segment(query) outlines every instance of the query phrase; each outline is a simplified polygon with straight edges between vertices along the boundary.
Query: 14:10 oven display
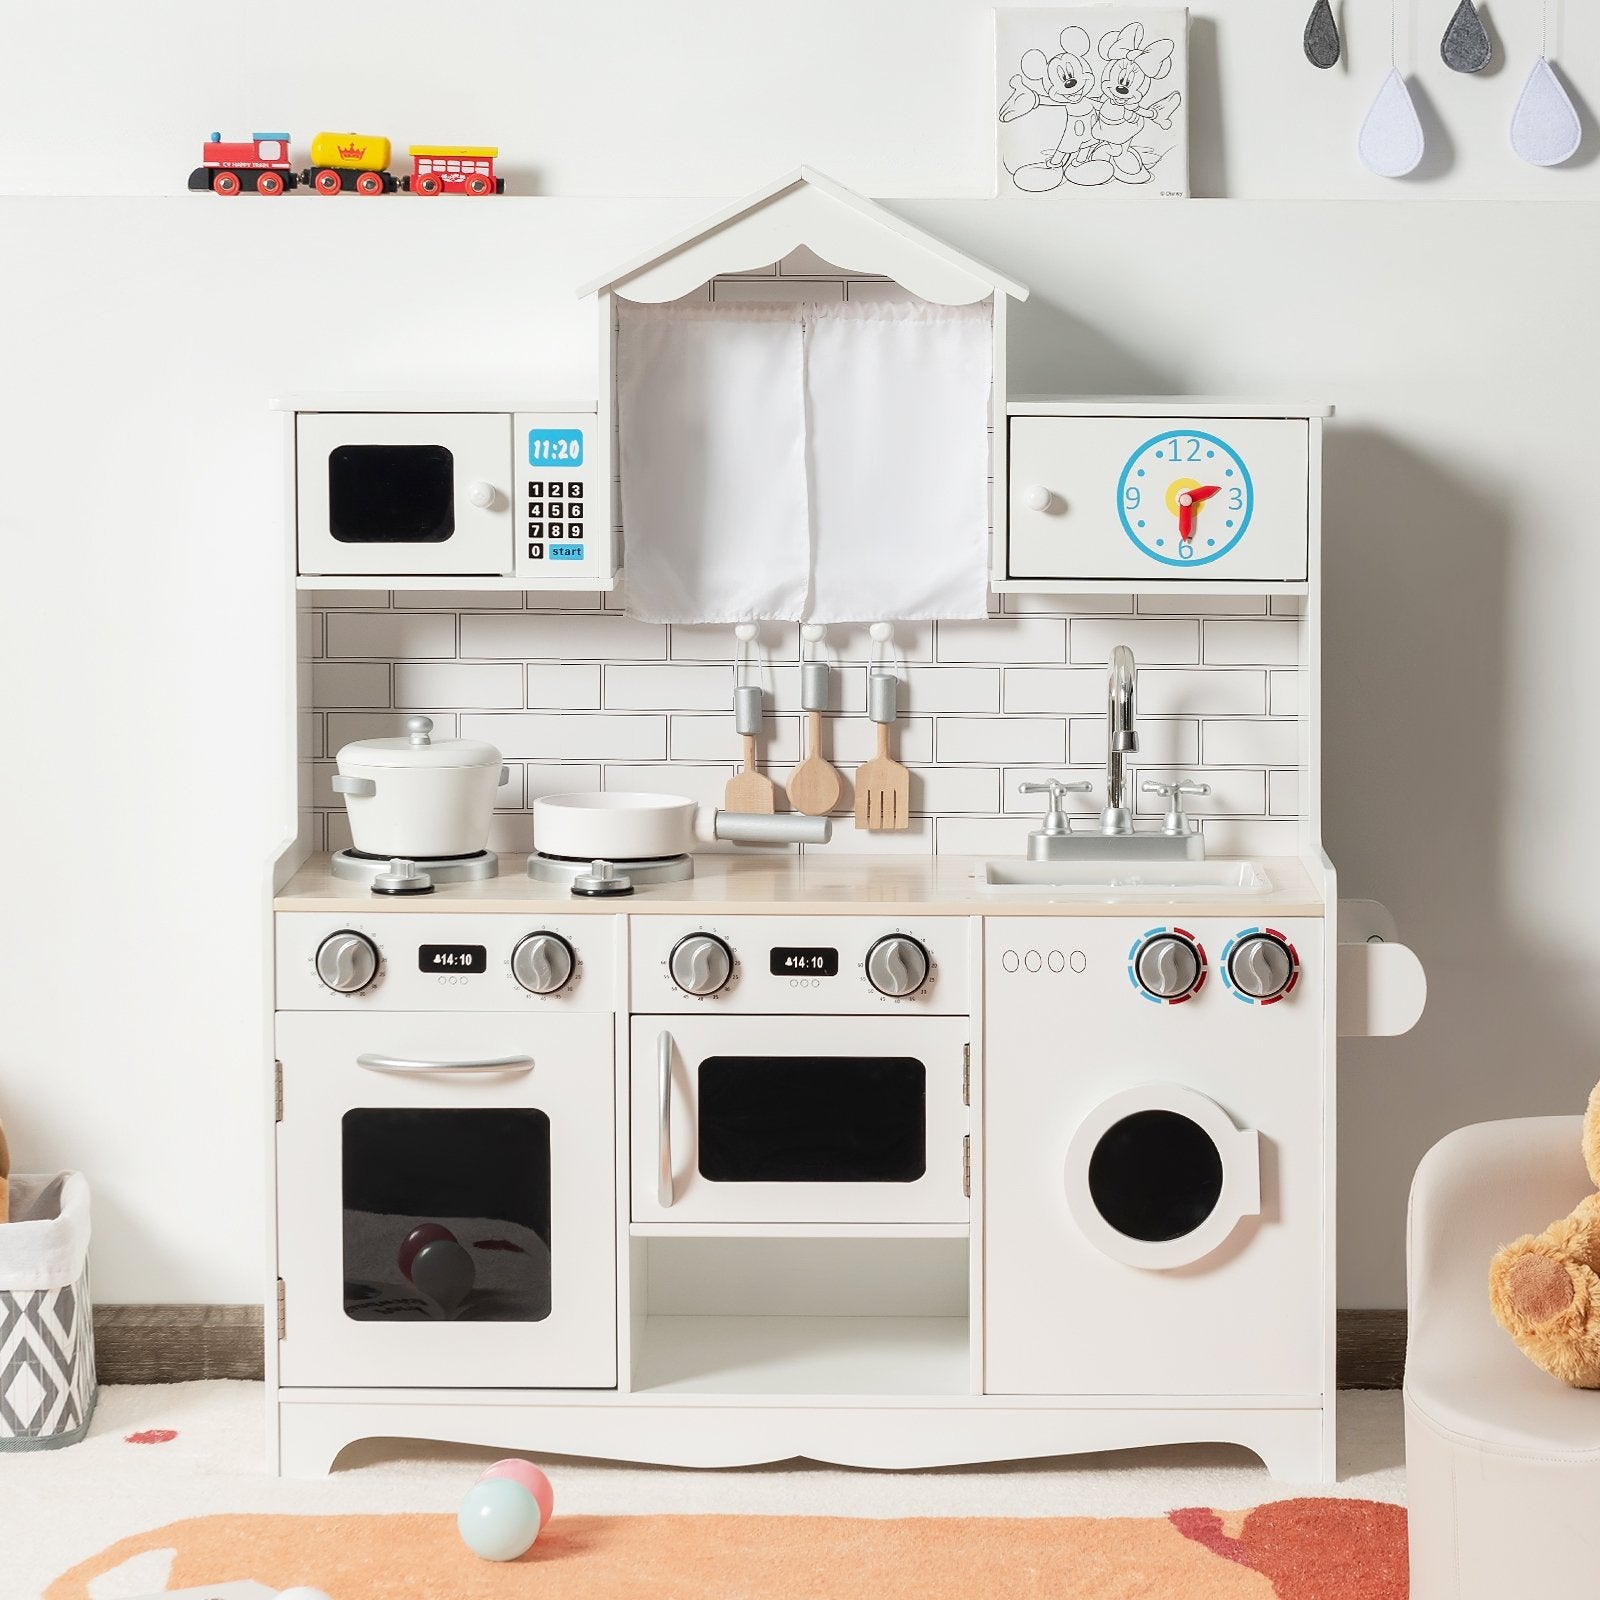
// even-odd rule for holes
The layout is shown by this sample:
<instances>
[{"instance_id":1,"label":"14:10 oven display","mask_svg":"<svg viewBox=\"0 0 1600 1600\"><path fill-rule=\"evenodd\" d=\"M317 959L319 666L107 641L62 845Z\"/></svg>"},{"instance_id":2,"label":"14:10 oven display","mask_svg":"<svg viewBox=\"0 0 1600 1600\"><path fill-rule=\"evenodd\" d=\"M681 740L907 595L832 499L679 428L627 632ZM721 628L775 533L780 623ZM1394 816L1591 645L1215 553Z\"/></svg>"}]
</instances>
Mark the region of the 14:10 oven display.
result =
<instances>
[{"instance_id":1,"label":"14:10 oven display","mask_svg":"<svg viewBox=\"0 0 1600 1600\"><path fill-rule=\"evenodd\" d=\"M837 949L824 947L772 947L769 956L769 972L776 976L833 977L839 972L839 957Z\"/></svg>"}]
</instances>

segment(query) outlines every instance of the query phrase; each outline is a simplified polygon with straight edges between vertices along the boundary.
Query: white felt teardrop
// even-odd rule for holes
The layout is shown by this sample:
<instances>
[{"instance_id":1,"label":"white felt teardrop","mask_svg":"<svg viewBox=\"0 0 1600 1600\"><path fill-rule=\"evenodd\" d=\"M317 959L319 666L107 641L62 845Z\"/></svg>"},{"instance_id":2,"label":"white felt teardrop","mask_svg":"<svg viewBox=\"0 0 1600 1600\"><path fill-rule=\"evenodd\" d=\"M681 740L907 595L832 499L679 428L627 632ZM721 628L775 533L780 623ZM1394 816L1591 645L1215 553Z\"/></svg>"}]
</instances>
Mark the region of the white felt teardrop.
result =
<instances>
[{"instance_id":1,"label":"white felt teardrop","mask_svg":"<svg viewBox=\"0 0 1600 1600\"><path fill-rule=\"evenodd\" d=\"M1376 175L1392 178L1402 177L1413 171L1421 161L1424 151L1424 135L1421 123L1403 77L1398 70L1391 68L1361 127L1358 148L1362 163Z\"/></svg>"},{"instance_id":2,"label":"white felt teardrop","mask_svg":"<svg viewBox=\"0 0 1600 1600\"><path fill-rule=\"evenodd\" d=\"M1582 135L1581 123L1573 103L1546 59L1541 56L1535 63L1513 113L1510 130L1512 149L1528 163L1552 167L1567 160L1578 150Z\"/></svg>"}]
</instances>

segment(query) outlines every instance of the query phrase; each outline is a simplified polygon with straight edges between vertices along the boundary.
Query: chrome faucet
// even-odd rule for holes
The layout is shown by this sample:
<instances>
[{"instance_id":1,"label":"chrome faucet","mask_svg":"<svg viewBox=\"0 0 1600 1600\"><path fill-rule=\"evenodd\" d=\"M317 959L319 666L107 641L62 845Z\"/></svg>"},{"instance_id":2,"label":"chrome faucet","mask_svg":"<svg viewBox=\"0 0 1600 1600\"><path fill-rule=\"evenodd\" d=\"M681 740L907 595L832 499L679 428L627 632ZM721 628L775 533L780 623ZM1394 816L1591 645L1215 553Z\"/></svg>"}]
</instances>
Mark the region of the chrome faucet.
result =
<instances>
[{"instance_id":1,"label":"chrome faucet","mask_svg":"<svg viewBox=\"0 0 1600 1600\"><path fill-rule=\"evenodd\" d=\"M1101 817L1100 833L1110 836L1127 836L1134 832L1124 758L1126 754L1139 751L1139 739L1134 727L1135 693L1135 659L1129 647L1118 644L1110 653L1108 677L1107 728L1108 739L1106 805Z\"/></svg>"}]
</instances>

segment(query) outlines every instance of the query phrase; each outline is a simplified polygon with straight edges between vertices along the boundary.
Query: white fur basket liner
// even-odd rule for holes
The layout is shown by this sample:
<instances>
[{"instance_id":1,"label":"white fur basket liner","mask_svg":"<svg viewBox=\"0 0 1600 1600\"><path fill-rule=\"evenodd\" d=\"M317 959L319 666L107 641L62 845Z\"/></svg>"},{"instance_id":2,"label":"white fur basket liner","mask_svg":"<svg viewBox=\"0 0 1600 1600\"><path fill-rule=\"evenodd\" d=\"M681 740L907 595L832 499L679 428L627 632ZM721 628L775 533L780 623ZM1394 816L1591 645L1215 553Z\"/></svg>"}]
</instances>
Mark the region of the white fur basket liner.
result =
<instances>
[{"instance_id":1,"label":"white fur basket liner","mask_svg":"<svg viewBox=\"0 0 1600 1600\"><path fill-rule=\"evenodd\" d=\"M88 1271L90 1228L89 1186L81 1173L70 1172L51 1175L14 1175L11 1180L12 1221L0 1226L0 1451L55 1448L76 1443L87 1431L97 1397Z\"/></svg>"}]
</instances>

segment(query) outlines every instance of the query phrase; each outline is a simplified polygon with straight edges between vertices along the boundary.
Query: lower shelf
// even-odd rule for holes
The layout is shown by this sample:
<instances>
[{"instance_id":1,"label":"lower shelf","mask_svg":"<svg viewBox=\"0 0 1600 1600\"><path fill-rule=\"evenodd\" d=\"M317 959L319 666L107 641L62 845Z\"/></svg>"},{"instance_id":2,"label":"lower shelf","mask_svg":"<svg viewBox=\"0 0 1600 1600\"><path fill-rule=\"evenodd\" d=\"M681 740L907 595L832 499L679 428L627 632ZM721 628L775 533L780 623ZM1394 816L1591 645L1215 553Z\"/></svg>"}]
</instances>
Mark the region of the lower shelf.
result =
<instances>
[{"instance_id":1,"label":"lower shelf","mask_svg":"<svg viewBox=\"0 0 1600 1600\"><path fill-rule=\"evenodd\" d=\"M889 1395L955 1395L970 1393L969 1326L967 1317L663 1316L646 1317L635 1329L634 1393Z\"/></svg>"}]
</instances>

